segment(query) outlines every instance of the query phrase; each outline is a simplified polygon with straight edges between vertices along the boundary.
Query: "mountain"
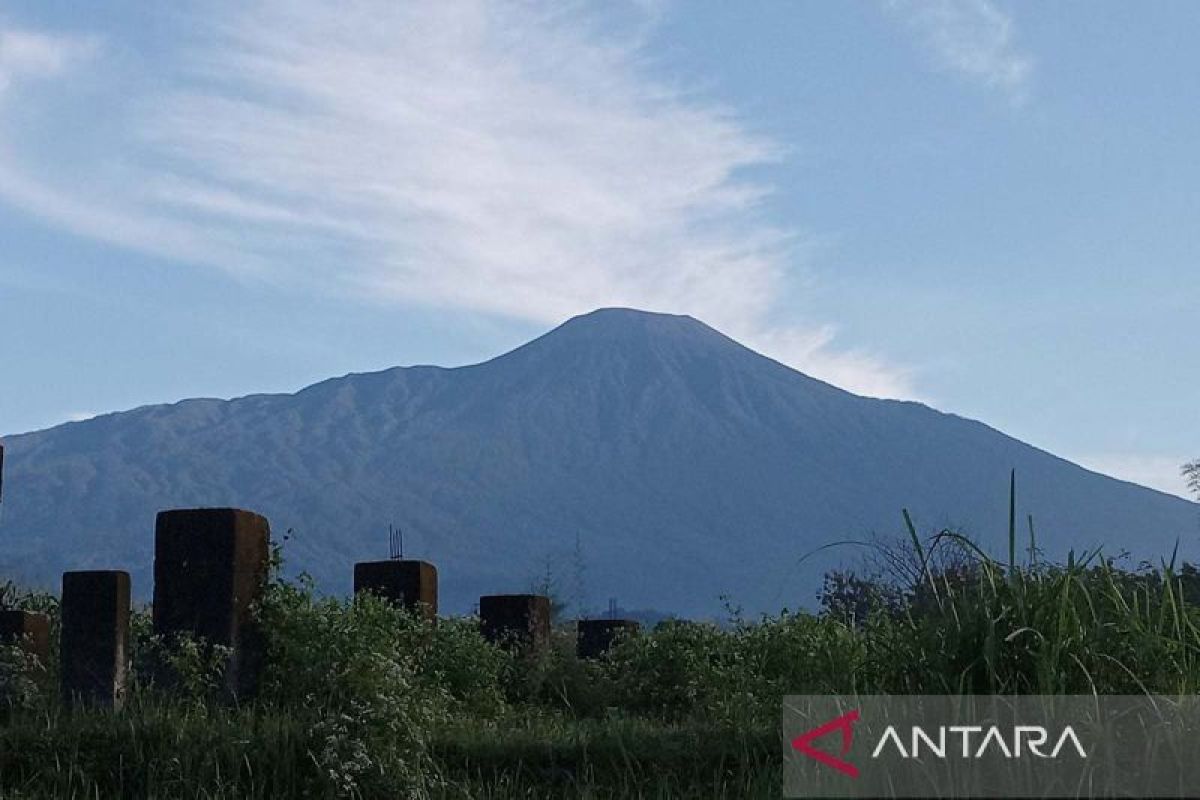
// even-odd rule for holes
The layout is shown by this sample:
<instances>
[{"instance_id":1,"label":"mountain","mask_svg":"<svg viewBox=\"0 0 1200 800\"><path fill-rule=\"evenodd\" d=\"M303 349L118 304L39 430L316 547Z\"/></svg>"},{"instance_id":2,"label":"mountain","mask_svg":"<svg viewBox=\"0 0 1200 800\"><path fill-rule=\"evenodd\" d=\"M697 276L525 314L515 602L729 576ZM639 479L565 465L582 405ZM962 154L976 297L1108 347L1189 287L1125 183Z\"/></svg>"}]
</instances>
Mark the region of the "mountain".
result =
<instances>
[{"instance_id":1,"label":"mountain","mask_svg":"<svg viewBox=\"0 0 1200 800\"><path fill-rule=\"evenodd\" d=\"M1182 554L1197 554L1200 510L1194 503L1094 473L975 422L917 404L857 397L764 357L691 318L608 308L575 318L521 348L482 364L454 369L420 366L336 378L288 395L255 395L228 401L204 399L140 408L6 439L8 472L0 514L0 570L19 579L55 585L62 569L123 566L133 572L138 595L149 596L154 514L168 507L239 506L268 515L278 538L293 529L284 551L293 568L307 570L328 592L348 591L353 561L386 557L388 524L403 526L407 554L437 563L445 609L468 610L479 594L524 591L548 569L568 596L583 591L592 607L615 597L624 607L649 607L696 615L718 611L722 594L751 612L812 605L823 568L860 556L850 545L801 560L822 544L901 530L900 508L908 507L922 527L959 526L999 554L1006 549L1008 470L1017 469L1021 516L1034 514L1041 546L1051 556L1095 545L1157 560L1180 542Z\"/></svg>"}]
</instances>

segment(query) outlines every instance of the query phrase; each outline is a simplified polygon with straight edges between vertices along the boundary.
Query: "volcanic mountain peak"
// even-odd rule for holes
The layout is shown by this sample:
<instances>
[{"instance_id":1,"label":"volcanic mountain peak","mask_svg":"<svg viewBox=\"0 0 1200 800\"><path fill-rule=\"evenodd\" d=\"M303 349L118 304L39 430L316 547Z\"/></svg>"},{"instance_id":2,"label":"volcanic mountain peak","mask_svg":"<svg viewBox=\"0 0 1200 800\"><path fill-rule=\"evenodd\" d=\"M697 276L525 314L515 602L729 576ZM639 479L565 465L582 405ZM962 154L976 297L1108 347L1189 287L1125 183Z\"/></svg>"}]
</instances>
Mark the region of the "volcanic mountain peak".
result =
<instances>
[{"instance_id":1,"label":"volcanic mountain peak","mask_svg":"<svg viewBox=\"0 0 1200 800\"><path fill-rule=\"evenodd\" d=\"M139 596L147 595L155 512L171 507L236 506L262 512L279 531L296 530L286 553L293 568L311 571L326 591L346 591L354 561L385 556L388 524L401 524L413 553L439 564L445 608L465 610L482 594L525 591L551 560L565 577L581 552L588 585L574 588L596 603L615 595L626 606L708 614L725 594L753 612L811 604L823 569L849 556L830 549L825 559L804 558L823 545L897 529L901 507L925 525L963 529L989 549L1006 540L1008 475L1017 469L1020 514L1037 518L1038 545L1049 558L1096 545L1157 559L1180 541L1181 557L1196 557L1196 505L1088 471L977 423L917 405L852 396L765 357L689 317L607 308L573 319L534 341L483 364L461 368L399 368L329 380L297 393L149 407L7 439L5 504L0 521L0 570L5 576L53 586L63 569L122 567L133 571Z\"/></svg>"}]
</instances>

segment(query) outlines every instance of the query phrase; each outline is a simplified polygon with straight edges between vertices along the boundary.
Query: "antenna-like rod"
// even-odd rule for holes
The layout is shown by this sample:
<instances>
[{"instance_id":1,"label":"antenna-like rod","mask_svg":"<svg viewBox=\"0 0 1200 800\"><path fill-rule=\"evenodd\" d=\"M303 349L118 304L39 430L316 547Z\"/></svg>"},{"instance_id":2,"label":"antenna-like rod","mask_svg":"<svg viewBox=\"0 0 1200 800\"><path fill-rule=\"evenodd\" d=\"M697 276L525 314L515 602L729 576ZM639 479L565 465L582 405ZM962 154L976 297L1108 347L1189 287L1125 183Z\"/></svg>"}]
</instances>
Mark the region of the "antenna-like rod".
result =
<instances>
[{"instance_id":1,"label":"antenna-like rod","mask_svg":"<svg viewBox=\"0 0 1200 800\"><path fill-rule=\"evenodd\" d=\"M389 556L391 560L399 560L403 558L403 531L401 527L389 524Z\"/></svg>"}]
</instances>

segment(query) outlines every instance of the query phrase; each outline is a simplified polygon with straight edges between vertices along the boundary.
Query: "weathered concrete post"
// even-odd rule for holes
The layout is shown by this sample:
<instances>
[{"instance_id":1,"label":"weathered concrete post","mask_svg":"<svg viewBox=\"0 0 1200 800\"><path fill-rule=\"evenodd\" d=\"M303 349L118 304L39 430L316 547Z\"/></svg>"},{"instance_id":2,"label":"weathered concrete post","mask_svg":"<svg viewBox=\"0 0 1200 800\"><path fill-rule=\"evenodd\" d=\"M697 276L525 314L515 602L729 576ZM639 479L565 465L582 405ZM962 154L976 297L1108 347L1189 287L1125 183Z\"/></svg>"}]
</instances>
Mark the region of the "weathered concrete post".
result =
<instances>
[{"instance_id":1,"label":"weathered concrete post","mask_svg":"<svg viewBox=\"0 0 1200 800\"><path fill-rule=\"evenodd\" d=\"M50 620L46 614L21 610L1 610L0 615L0 643L17 645L24 653L35 657L43 671L48 668L50 660ZM2 499L4 452L4 446L0 442L0 499Z\"/></svg>"},{"instance_id":2,"label":"weathered concrete post","mask_svg":"<svg viewBox=\"0 0 1200 800\"><path fill-rule=\"evenodd\" d=\"M438 606L438 579L436 567L428 562L417 560L390 560L356 563L354 569L354 593L371 592L380 596L398 606L411 611L417 611L430 621L436 619Z\"/></svg>"},{"instance_id":3,"label":"weathered concrete post","mask_svg":"<svg viewBox=\"0 0 1200 800\"><path fill-rule=\"evenodd\" d=\"M618 619L587 619L577 621L577 654L578 658L596 659L606 654L620 636L635 635L640 629L640 625L636 620Z\"/></svg>"},{"instance_id":4,"label":"weathered concrete post","mask_svg":"<svg viewBox=\"0 0 1200 800\"><path fill-rule=\"evenodd\" d=\"M261 598L268 571L270 530L267 519L255 513L234 508L167 510L157 515L155 548L153 618L154 633L167 637L184 631L212 643L233 648L226 675L226 686L236 695L245 696L254 693L262 646L251 616L252 605Z\"/></svg>"},{"instance_id":5,"label":"weathered concrete post","mask_svg":"<svg viewBox=\"0 0 1200 800\"><path fill-rule=\"evenodd\" d=\"M490 642L507 645L514 645L523 651L532 652L545 648L549 642L550 628L550 600L546 596L521 594L481 596L479 606L482 634Z\"/></svg>"},{"instance_id":6,"label":"weathered concrete post","mask_svg":"<svg viewBox=\"0 0 1200 800\"><path fill-rule=\"evenodd\" d=\"M77 571L64 573L62 587L60 649L60 680L63 699L70 704L83 704L117 708L123 704L126 686L131 594L129 573L122 571Z\"/></svg>"},{"instance_id":7,"label":"weathered concrete post","mask_svg":"<svg viewBox=\"0 0 1200 800\"><path fill-rule=\"evenodd\" d=\"M0 610L0 642L17 645L25 652L36 657L43 668L48 667L50 656L50 629L49 617L45 614L20 610Z\"/></svg>"}]
</instances>

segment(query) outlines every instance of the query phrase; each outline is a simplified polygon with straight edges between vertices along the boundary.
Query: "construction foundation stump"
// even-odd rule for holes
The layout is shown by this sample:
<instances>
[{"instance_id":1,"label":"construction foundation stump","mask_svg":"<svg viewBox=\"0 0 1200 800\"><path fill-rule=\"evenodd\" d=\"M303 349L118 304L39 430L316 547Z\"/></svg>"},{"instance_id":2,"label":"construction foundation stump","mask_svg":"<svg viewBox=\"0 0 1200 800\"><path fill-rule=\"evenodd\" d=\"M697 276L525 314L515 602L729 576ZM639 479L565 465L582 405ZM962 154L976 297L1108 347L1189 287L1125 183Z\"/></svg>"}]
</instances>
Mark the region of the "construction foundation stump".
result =
<instances>
[{"instance_id":1,"label":"construction foundation stump","mask_svg":"<svg viewBox=\"0 0 1200 800\"><path fill-rule=\"evenodd\" d=\"M640 625L636 620L618 619L589 619L577 621L577 654L578 658L595 659L604 656L619 638L636 634L640 629Z\"/></svg>"},{"instance_id":2,"label":"construction foundation stump","mask_svg":"<svg viewBox=\"0 0 1200 800\"><path fill-rule=\"evenodd\" d=\"M126 686L131 594L129 573L122 571L78 571L64 573L62 586L60 648L60 676L62 696L67 703L117 708L123 703Z\"/></svg>"},{"instance_id":3,"label":"construction foundation stump","mask_svg":"<svg viewBox=\"0 0 1200 800\"><path fill-rule=\"evenodd\" d=\"M261 639L252 620L252 607L261 597L268 571L270 530L267 519L255 513L234 508L170 510L158 514L156 527L153 614L153 631L167 639L183 632L233 649L226 675L226 687L237 696L247 696L253 693L262 656Z\"/></svg>"},{"instance_id":4,"label":"construction foundation stump","mask_svg":"<svg viewBox=\"0 0 1200 800\"><path fill-rule=\"evenodd\" d=\"M428 562L417 560L390 560L356 563L354 569L354 593L371 592L402 608L418 612L431 621L436 618L438 606L438 580L436 567Z\"/></svg>"},{"instance_id":5,"label":"construction foundation stump","mask_svg":"<svg viewBox=\"0 0 1200 800\"><path fill-rule=\"evenodd\" d=\"M35 656L43 669L48 666L50 657L50 626L49 617L45 614L20 610L0 610L0 641L6 644L19 646L25 653Z\"/></svg>"},{"instance_id":6,"label":"construction foundation stump","mask_svg":"<svg viewBox=\"0 0 1200 800\"><path fill-rule=\"evenodd\" d=\"M515 646L523 650L540 650L548 645L550 630L550 602L547 596L523 595L500 595L484 596L480 598L479 607L482 634L490 642L507 646Z\"/></svg>"}]
</instances>

